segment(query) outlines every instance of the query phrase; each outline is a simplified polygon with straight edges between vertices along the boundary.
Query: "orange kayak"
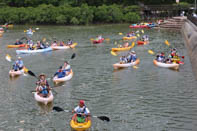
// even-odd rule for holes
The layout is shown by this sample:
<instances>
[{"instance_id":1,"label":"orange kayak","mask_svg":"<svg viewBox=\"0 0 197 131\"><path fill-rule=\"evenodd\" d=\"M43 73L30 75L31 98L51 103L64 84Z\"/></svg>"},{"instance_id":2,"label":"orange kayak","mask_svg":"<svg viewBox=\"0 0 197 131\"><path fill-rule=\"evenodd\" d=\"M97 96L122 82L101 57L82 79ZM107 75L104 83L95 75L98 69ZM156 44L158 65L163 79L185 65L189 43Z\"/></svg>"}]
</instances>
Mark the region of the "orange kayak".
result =
<instances>
[{"instance_id":1,"label":"orange kayak","mask_svg":"<svg viewBox=\"0 0 197 131\"><path fill-rule=\"evenodd\" d=\"M7 45L7 48L16 48L25 47L27 45L25 44L21 44L19 45Z\"/></svg>"}]
</instances>

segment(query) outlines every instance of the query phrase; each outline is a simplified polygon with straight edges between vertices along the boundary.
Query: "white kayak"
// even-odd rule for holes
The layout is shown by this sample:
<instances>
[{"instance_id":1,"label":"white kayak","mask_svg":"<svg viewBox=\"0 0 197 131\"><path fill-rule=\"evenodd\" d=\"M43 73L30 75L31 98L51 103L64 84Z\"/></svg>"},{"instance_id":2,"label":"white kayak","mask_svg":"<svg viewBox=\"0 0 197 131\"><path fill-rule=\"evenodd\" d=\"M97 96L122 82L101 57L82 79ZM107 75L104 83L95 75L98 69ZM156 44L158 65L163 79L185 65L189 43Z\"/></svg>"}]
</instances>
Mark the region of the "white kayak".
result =
<instances>
[{"instance_id":1,"label":"white kayak","mask_svg":"<svg viewBox=\"0 0 197 131\"><path fill-rule=\"evenodd\" d=\"M50 47L48 47L44 49L30 50L26 49L16 50L16 53L19 54L27 54L38 53L45 52L52 51L52 48Z\"/></svg>"},{"instance_id":2,"label":"white kayak","mask_svg":"<svg viewBox=\"0 0 197 131\"><path fill-rule=\"evenodd\" d=\"M78 44L76 43L71 44L73 45L67 46L56 46L52 45L51 48L54 50L62 50L66 49L75 48L75 46Z\"/></svg>"},{"instance_id":3,"label":"white kayak","mask_svg":"<svg viewBox=\"0 0 197 131\"><path fill-rule=\"evenodd\" d=\"M119 63L113 64L114 69L125 68L132 66L134 66L140 63L140 59L138 59L134 62L128 63Z\"/></svg>"},{"instance_id":4,"label":"white kayak","mask_svg":"<svg viewBox=\"0 0 197 131\"><path fill-rule=\"evenodd\" d=\"M168 64L166 63L158 62L157 60L153 60L154 65L158 66L159 67L168 68L178 70L179 68L179 64L175 63Z\"/></svg>"},{"instance_id":5,"label":"white kayak","mask_svg":"<svg viewBox=\"0 0 197 131\"><path fill-rule=\"evenodd\" d=\"M60 78L58 78L57 75L53 78L53 82L57 84L61 82L64 82L69 80L73 77L73 73L72 68L70 72L67 76Z\"/></svg>"},{"instance_id":6,"label":"white kayak","mask_svg":"<svg viewBox=\"0 0 197 131\"><path fill-rule=\"evenodd\" d=\"M50 102L52 102L54 98L53 95L53 94L50 90L49 93L50 94L49 97L44 98L46 97L40 97L42 96L38 95L38 92L34 93L34 97L37 102L40 102L46 105Z\"/></svg>"},{"instance_id":7,"label":"white kayak","mask_svg":"<svg viewBox=\"0 0 197 131\"><path fill-rule=\"evenodd\" d=\"M24 74L24 67L22 70L18 70L18 71L11 70L9 71L9 75L12 77L18 76Z\"/></svg>"}]
</instances>

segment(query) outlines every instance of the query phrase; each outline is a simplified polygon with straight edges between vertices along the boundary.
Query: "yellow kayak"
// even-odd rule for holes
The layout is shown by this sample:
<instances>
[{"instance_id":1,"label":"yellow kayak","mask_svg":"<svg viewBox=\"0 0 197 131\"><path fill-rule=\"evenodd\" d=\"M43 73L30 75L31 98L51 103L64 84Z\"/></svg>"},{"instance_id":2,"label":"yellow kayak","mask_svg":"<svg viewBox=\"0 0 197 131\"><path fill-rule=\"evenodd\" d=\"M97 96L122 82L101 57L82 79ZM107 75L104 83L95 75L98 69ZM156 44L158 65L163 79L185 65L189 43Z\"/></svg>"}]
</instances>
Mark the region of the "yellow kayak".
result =
<instances>
[{"instance_id":1,"label":"yellow kayak","mask_svg":"<svg viewBox=\"0 0 197 131\"><path fill-rule=\"evenodd\" d=\"M79 123L73 120L71 120L70 123L71 128L74 130L79 131L83 131L89 129L91 126L91 120L87 120L89 121L84 123ZM75 116L74 114L73 118Z\"/></svg>"},{"instance_id":2,"label":"yellow kayak","mask_svg":"<svg viewBox=\"0 0 197 131\"><path fill-rule=\"evenodd\" d=\"M125 51L129 50L135 46L135 45L134 41L131 46L118 48L112 48L112 51L116 52L117 51Z\"/></svg>"},{"instance_id":3,"label":"yellow kayak","mask_svg":"<svg viewBox=\"0 0 197 131\"><path fill-rule=\"evenodd\" d=\"M132 37L123 37L123 40L130 40L138 38L135 36L130 36Z\"/></svg>"}]
</instances>

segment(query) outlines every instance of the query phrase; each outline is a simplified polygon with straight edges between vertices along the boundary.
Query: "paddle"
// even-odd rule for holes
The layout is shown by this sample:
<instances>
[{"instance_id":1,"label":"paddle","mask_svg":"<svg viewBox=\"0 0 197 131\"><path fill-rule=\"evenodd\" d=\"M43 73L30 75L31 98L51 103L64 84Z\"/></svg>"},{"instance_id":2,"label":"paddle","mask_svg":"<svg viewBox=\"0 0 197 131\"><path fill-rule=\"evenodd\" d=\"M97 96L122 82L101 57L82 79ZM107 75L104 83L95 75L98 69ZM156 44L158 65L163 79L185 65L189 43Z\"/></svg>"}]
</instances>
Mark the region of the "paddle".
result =
<instances>
[{"instance_id":1,"label":"paddle","mask_svg":"<svg viewBox=\"0 0 197 131\"><path fill-rule=\"evenodd\" d=\"M149 49L148 52L150 54L154 55L155 53L155 52Z\"/></svg>"},{"instance_id":2,"label":"paddle","mask_svg":"<svg viewBox=\"0 0 197 131\"><path fill-rule=\"evenodd\" d=\"M169 44L168 40L164 40L166 41L164 43L169 46L170 46L170 42Z\"/></svg>"},{"instance_id":3,"label":"paddle","mask_svg":"<svg viewBox=\"0 0 197 131\"><path fill-rule=\"evenodd\" d=\"M123 33L119 32L119 35L123 35Z\"/></svg>"},{"instance_id":4,"label":"paddle","mask_svg":"<svg viewBox=\"0 0 197 131\"><path fill-rule=\"evenodd\" d=\"M111 53L113 56L117 56L117 54L113 51L111 51Z\"/></svg>"},{"instance_id":5,"label":"paddle","mask_svg":"<svg viewBox=\"0 0 197 131\"><path fill-rule=\"evenodd\" d=\"M100 120L109 122L110 120L110 118L106 116L93 116L95 115L91 116L99 119L100 119ZM62 112L62 111L66 112L70 112L71 113L73 111L65 110L57 106L54 106L53 109L54 110L58 112Z\"/></svg>"}]
</instances>

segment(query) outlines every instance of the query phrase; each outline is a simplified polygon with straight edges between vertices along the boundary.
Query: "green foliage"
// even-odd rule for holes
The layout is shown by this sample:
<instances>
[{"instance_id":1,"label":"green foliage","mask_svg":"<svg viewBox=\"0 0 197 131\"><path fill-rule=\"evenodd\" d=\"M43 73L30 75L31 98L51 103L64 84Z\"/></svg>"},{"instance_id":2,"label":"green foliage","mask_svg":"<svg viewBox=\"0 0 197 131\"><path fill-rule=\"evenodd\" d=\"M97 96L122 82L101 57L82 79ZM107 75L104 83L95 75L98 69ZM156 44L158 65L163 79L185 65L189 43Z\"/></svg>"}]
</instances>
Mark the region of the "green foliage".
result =
<instances>
[{"instance_id":1,"label":"green foliage","mask_svg":"<svg viewBox=\"0 0 197 131\"><path fill-rule=\"evenodd\" d=\"M78 19L75 17L73 17L70 21L70 23L74 25L78 25L79 23Z\"/></svg>"},{"instance_id":2,"label":"green foliage","mask_svg":"<svg viewBox=\"0 0 197 131\"><path fill-rule=\"evenodd\" d=\"M125 22L129 22L133 23L138 22L140 21L140 17L137 13L133 12L130 12L124 15L126 16L124 18Z\"/></svg>"},{"instance_id":3,"label":"green foliage","mask_svg":"<svg viewBox=\"0 0 197 131\"><path fill-rule=\"evenodd\" d=\"M87 4L83 4L79 7L74 7L70 5L66 4L64 4L60 6L55 6L50 4L46 5L47 4L43 4L36 7L18 7L20 8L12 7L8 7L0 8L0 23L13 22L11 23L18 24L23 24L27 23L34 24L59 24L86 25L92 23L113 23L128 22L132 22L136 21L140 19L138 13L139 15L138 7L136 6L130 6L123 8L122 6L116 5L115 4L107 6L108 5L97 6L99 7L93 6L88 6ZM130 12L132 11L133 13Z\"/></svg>"},{"instance_id":4,"label":"green foliage","mask_svg":"<svg viewBox=\"0 0 197 131\"><path fill-rule=\"evenodd\" d=\"M187 8L191 5L189 3L185 2L180 2L176 4L172 4L175 5L182 7Z\"/></svg>"}]
</instances>

